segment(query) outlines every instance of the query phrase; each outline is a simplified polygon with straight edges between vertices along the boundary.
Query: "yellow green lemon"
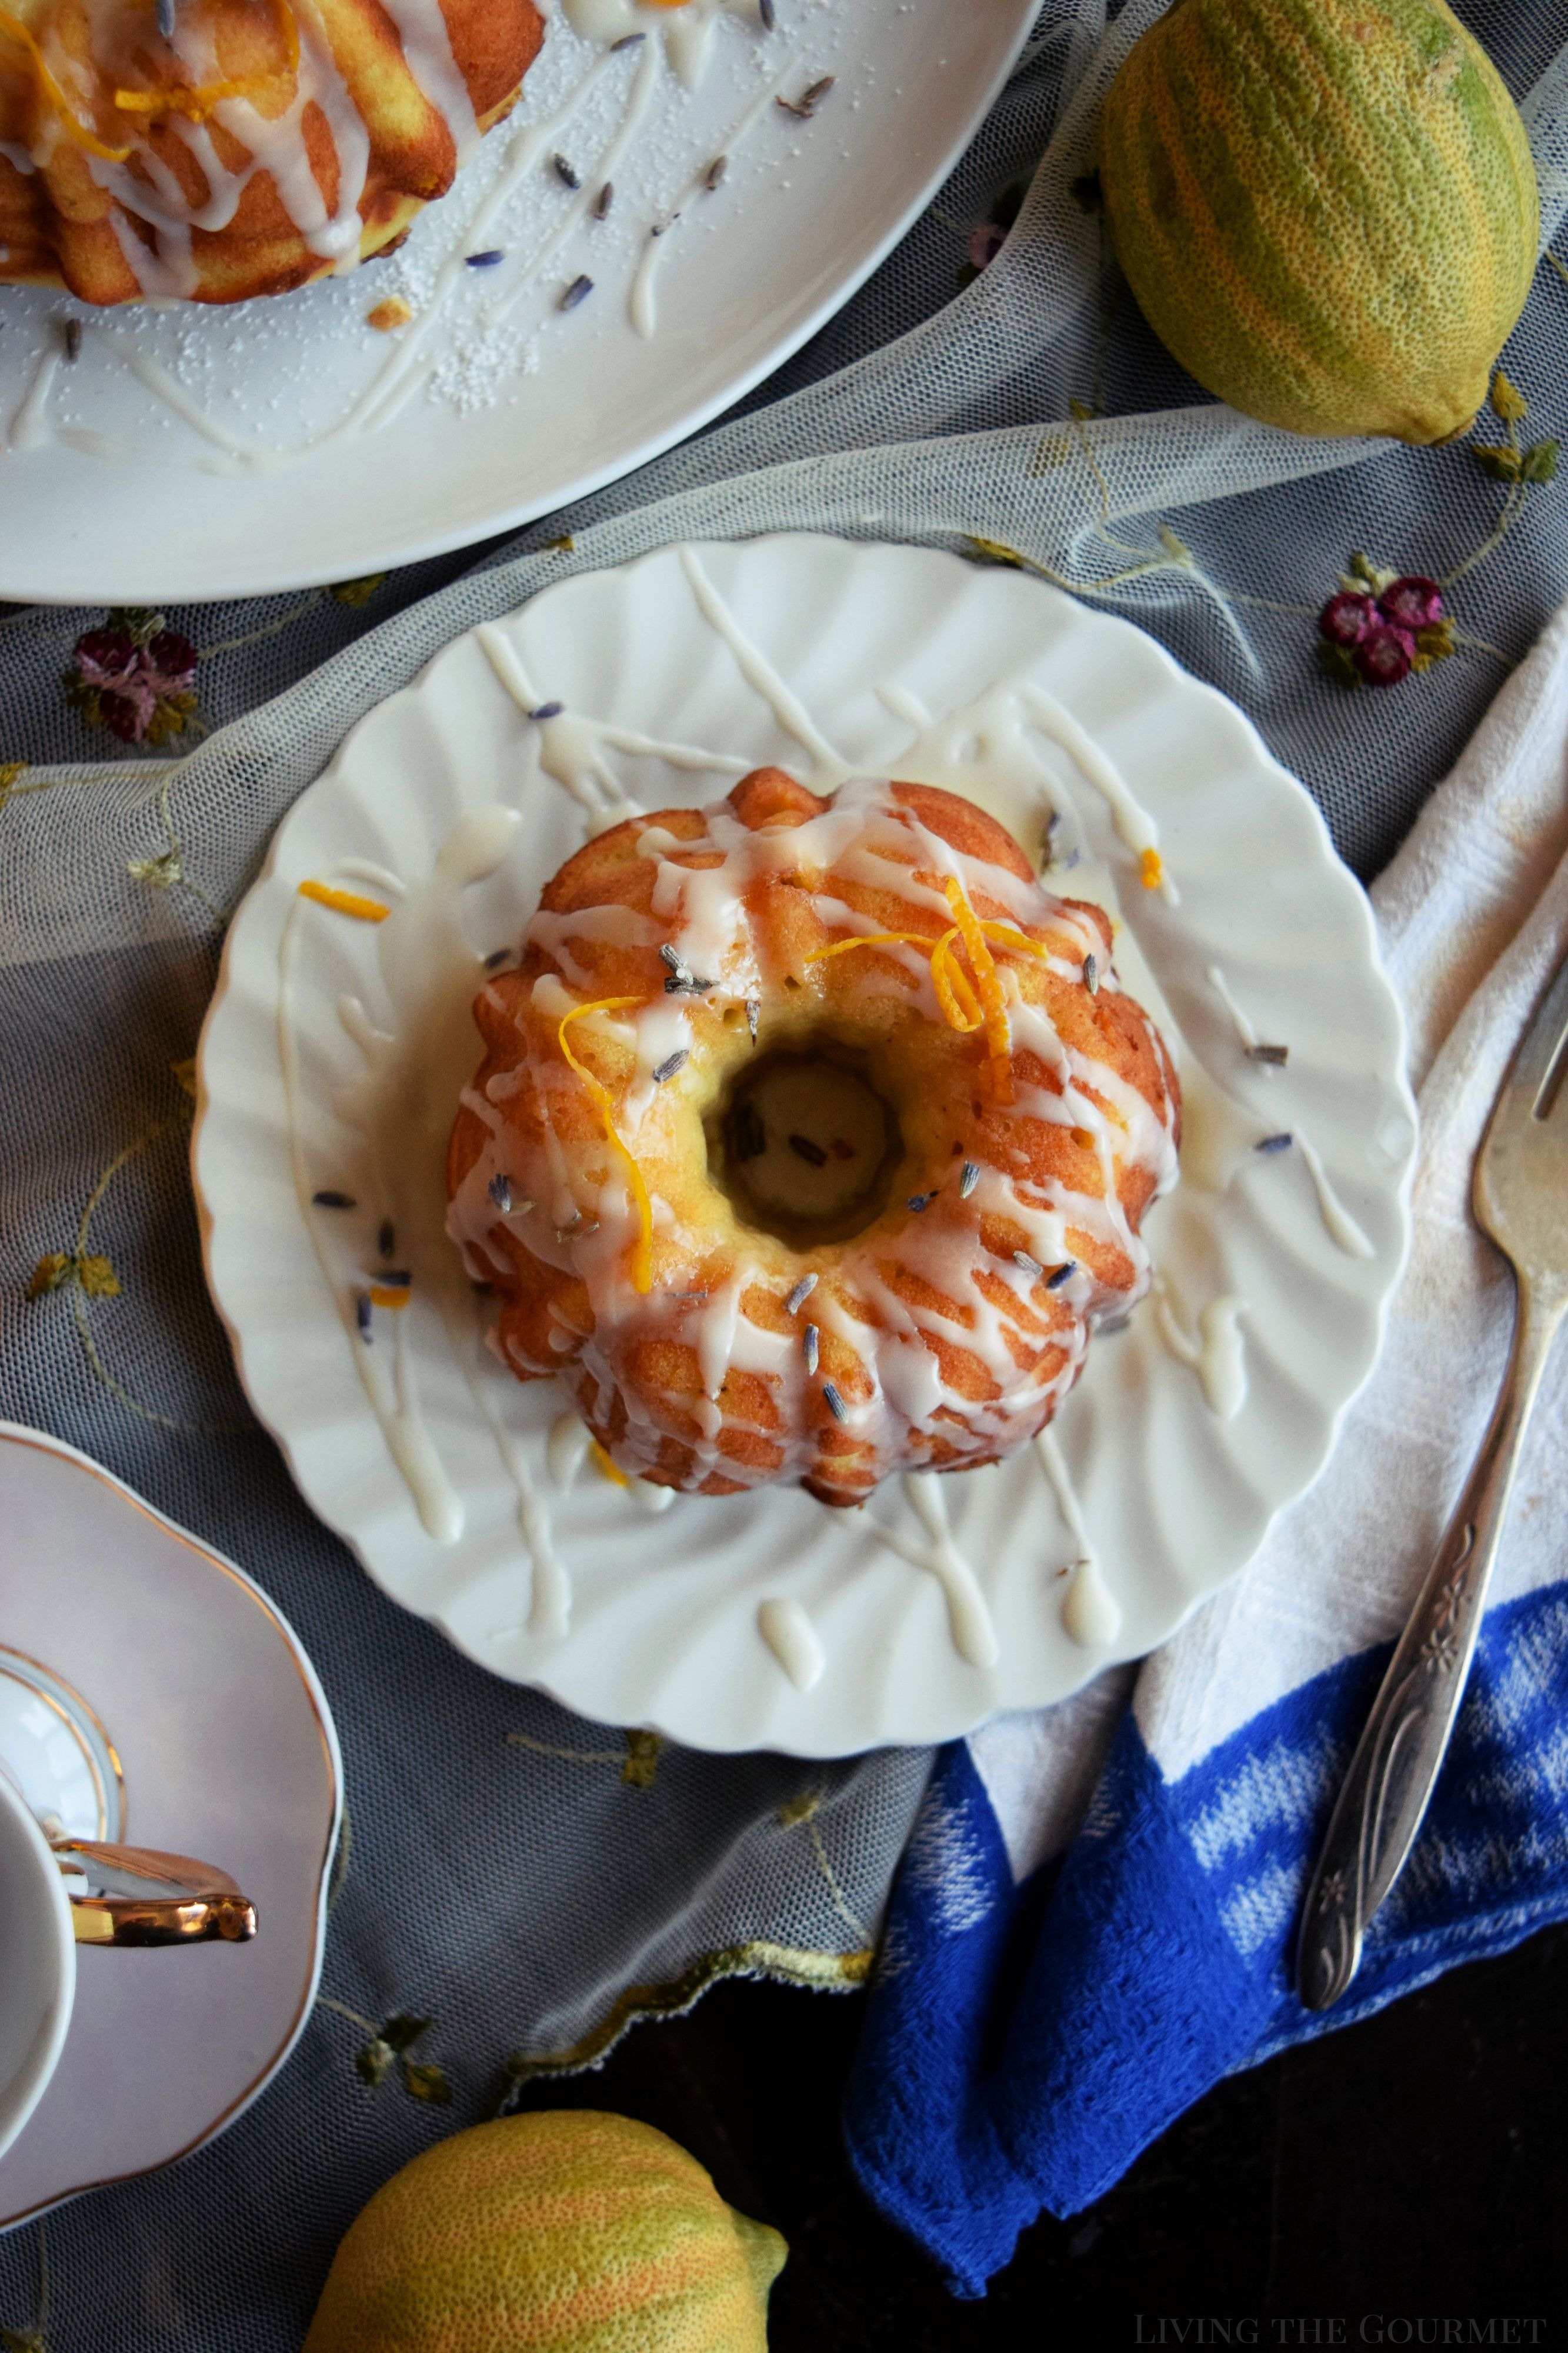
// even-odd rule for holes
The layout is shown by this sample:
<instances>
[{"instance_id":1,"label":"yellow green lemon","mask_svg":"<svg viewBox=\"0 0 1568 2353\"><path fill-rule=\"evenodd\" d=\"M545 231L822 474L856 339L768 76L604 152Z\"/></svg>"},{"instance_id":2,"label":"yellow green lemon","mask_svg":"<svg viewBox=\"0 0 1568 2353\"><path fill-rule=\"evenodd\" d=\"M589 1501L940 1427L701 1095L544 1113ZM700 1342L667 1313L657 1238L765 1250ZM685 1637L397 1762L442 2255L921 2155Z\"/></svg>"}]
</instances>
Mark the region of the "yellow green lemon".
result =
<instances>
[{"instance_id":1,"label":"yellow green lemon","mask_svg":"<svg viewBox=\"0 0 1568 2353\"><path fill-rule=\"evenodd\" d=\"M1200 383L1246 414L1304 435L1385 434L1411 443L1438 442L1465 430L1485 399L1491 366L1522 308L1536 261L1540 206L1524 127L1496 69L1442 0L1179 0L1130 50L1106 100L1100 147L1101 185L1116 256L1158 336Z\"/></svg>"},{"instance_id":2,"label":"yellow green lemon","mask_svg":"<svg viewBox=\"0 0 1568 2353\"><path fill-rule=\"evenodd\" d=\"M372 2198L340 2245L306 2341L305 2353L765 2353L767 2293L787 2253L783 2238L727 2206L701 2165L660 2132L627 2118L588 2110L509 2116L458 2134L412 2160Z\"/></svg>"}]
</instances>

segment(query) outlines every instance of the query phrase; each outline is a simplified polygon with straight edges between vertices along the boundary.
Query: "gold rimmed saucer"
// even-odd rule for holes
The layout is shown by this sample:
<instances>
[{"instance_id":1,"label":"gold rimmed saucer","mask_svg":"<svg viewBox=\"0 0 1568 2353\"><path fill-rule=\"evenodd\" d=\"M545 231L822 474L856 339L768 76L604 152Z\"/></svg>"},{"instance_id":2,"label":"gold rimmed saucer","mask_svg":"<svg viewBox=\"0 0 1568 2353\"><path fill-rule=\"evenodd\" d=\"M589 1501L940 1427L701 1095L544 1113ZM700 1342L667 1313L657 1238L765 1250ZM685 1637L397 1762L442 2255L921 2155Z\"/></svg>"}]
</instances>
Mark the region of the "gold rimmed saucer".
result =
<instances>
[{"instance_id":1,"label":"gold rimmed saucer","mask_svg":"<svg viewBox=\"0 0 1568 2353\"><path fill-rule=\"evenodd\" d=\"M261 1930L243 1949L213 1943L178 1954L82 1951L74 2011L60 2063L31 2121L0 2162L0 2230L85 2189L148 2171L192 2150L238 2116L283 2064L309 2014L319 1978L328 1875L341 1817L341 1764L331 1716L312 1668L286 1620L246 1574L164 1518L91 1460L40 1431L0 1421L0 1766L58 1836L216 1855L254 1902Z\"/></svg>"}]
</instances>

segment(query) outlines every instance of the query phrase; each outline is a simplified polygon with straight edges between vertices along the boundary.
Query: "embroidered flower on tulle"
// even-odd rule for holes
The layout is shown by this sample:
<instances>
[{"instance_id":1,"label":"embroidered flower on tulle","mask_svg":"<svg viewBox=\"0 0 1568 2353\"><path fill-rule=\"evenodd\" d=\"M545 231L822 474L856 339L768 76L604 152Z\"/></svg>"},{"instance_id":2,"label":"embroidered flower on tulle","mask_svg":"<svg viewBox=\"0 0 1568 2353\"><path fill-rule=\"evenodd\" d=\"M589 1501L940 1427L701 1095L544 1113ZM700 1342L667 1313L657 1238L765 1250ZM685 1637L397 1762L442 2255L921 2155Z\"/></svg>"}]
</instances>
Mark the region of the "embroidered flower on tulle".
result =
<instances>
[{"instance_id":1,"label":"embroidered flower on tulle","mask_svg":"<svg viewBox=\"0 0 1568 2353\"><path fill-rule=\"evenodd\" d=\"M68 698L90 725L105 727L124 743L160 744L183 733L195 714L196 650L182 634L165 628L163 615L137 608L118 608L109 613L105 626L81 635L73 648L73 666L62 681Z\"/></svg>"},{"instance_id":2,"label":"embroidered flower on tulle","mask_svg":"<svg viewBox=\"0 0 1568 2353\"><path fill-rule=\"evenodd\" d=\"M1423 575L1398 575L1374 565L1359 551L1352 555L1338 593L1330 598L1319 616L1318 661L1325 677L1347 690L1364 684L1384 687L1396 685L1414 671L1420 672L1454 652L1454 622L1447 613L1440 585Z\"/></svg>"},{"instance_id":3,"label":"embroidered flower on tulle","mask_svg":"<svg viewBox=\"0 0 1568 2353\"><path fill-rule=\"evenodd\" d=\"M994 200L984 219L971 225L965 238L965 263L958 277L961 288L972 282L987 268L1001 248L1018 216L1027 188L1022 182L1008 186Z\"/></svg>"}]
</instances>

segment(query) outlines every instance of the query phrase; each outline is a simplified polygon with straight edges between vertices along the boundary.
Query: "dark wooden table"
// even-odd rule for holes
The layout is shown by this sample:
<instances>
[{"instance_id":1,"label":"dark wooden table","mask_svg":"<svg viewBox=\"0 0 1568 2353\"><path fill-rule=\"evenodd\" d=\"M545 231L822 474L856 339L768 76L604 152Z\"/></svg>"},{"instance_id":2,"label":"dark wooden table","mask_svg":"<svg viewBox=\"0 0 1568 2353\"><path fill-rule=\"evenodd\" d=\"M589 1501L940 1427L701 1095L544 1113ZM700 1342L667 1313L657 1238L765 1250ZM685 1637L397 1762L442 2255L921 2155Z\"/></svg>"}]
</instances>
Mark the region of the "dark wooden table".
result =
<instances>
[{"instance_id":1,"label":"dark wooden table","mask_svg":"<svg viewBox=\"0 0 1568 2353\"><path fill-rule=\"evenodd\" d=\"M688 2018L635 2029L597 2074L533 2087L525 2105L606 2107L643 2118L670 2134L705 2162L731 2202L782 2230L792 2251L771 2303L770 2353L965 2353L970 2347L1047 2348L1150 2345L1563 2344L1568 2329L1568 1927L1541 1934L1509 1957L1461 1968L1383 2014L1223 2083L1174 2126L1111 2193L1079 2217L1037 2221L983 2303L953 2301L934 2268L859 2192L844 2156L837 2122L842 2086L859 2028L862 2000L736 1983L714 1989Z\"/></svg>"}]
</instances>

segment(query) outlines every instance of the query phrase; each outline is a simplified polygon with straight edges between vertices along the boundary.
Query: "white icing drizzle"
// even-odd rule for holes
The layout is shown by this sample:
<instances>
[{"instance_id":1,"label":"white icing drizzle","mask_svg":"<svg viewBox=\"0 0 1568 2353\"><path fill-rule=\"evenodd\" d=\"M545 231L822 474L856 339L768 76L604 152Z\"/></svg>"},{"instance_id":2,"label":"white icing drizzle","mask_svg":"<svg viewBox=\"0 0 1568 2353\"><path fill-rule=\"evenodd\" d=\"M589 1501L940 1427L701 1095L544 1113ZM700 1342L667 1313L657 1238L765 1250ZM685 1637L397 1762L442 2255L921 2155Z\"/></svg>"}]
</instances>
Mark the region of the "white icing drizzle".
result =
<instances>
[{"instance_id":1,"label":"white icing drizzle","mask_svg":"<svg viewBox=\"0 0 1568 2353\"><path fill-rule=\"evenodd\" d=\"M358 1335L353 1291L341 1281L325 1252L321 1222L311 1203L312 1187L306 1172L299 1113L300 1079L292 1007L299 930L305 904L296 899L285 922L279 945L279 1051L285 1094L293 1181L300 1211L350 1345L352 1360L393 1458L409 1487L425 1530L437 1544L451 1545L461 1535L464 1510L419 1415L400 1315L391 1376Z\"/></svg>"},{"instance_id":2,"label":"white icing drizzle","mask_svg":"<svg viewBox=\"0 0 1568 2353\"><path fill-rule=\"evenodd\" d=\"M63 352L58 341L51 339L37 364L31 383L12 418L5 446L15 452L41 445L49 438L51 430L47 412L49 398L58 372L63 363Z\"/></svg>"},{"instance_id":3,"label":"white icing drizzle","mask_svg":"<svg viewBox=\"0 0 1568 2353\"><path fill-rule=\"evenodd\" d=\"M1160 834L1155 820L1132 792L1118 768L1068 709L1040 687L1029 683L1020 691L1027 711L1039 730L1068 754L1082 774L1105 800L1119 835L1127 848L1138 857L1147 850L1159 852ZM1159 893L1173 907L1180 902L1180 892L1163 862Z\"/></svg>"},{"instance_id":4,"label":"white icing drizzle","mask_svg":"<svg viewBox=\"0 0 1568 2353\"><path fill-rule=\"evenodd\" d=\"M688 90L695 90L702 79L710 54L714 23L721 10L728 7L753 26L763 22L754 0L685 0L681 5L641 5L637 0L563 0L563 14L578 36L592 42L608 44L631 36L641 36L651 51L660 40L673 69Z\"/></svg>"},{"instance_id":5,"label":"white icing drizzle","mask_svg":"<svg viewBox=\"0 0 1568 2353\"><path fill-rule=\"evenodd\" d=\"M1369 1261L1376 1256L1373 1244L1340 1199L1331 1184L1318 1151L1298 1129L1295 1133L1295 1145L1307 1168L1314 1188L1324 1225L1334 1242L1348 1255Z\"/></svg>"},{"instance_id":6,"label":"white icing drizzle","mask_svg":"<svg viewBox=\"0 0 1568 2353\"><path fill-rule=\"evenodd\" d=\"M1047 1428L1036 1436L1035 1451L1078 1553L1070 1567L1070 1580L1059 1611L1064 1630L1079 1648L1107 1649L1115 1642L1123 1623L1123 1611L1106 1584L1054 1431Z\"/></svg>"},{"instance_id":7,"label":"white icing drizzle","mask_svg":"<svg viewBox=\"0 0 1568 2353\"><path fill-rule=\"evenodd\" d=\"M604 756L606 749L660 761L679 770L738 776L745 773L747 763L738 758L656 739L561 708L551 717L534 720L535 712L550 709L549 700L531 681L512 640L497 625L479 624L474 633L495 674L517 707L540 728L540 765L582 806L590 836L640 813L640 806L623 787Z\"/></svg>"},{"instance_id":8,"label":"white icing drizzle","mask_svg":"<svg viewBox=\"0 0 1568 2353\"><path fill-rule=\"evenodd\" d=\"M1109 1649L1118 1639L1124 1620L1121 1607L1109 1588L1096 1558L1090 1557L1078 1563L1061 1606L1061 1622L1069 1638L1082 1649Z\"/></svg>"},{"instance_id":9,"label":"white icing drizzle","mask_svg":"<svg viewBox=\"0 0 1568 2353\"><path fill-rule=\"evenodd\" d=\"M1348 1255L1367 1261L1375 1257L1374 1246L1338 1197L1319 1154L1312 1143L1298 1128L1291 1130L1295 1146L1308 1170L1324 1227L1338 1247ZM1229 1013L1242 1046L1249 1051L1259 1043L1258 1030L1232 994L1221 967L1212 964L1207 969L1207 978Z\"/></svg>"},{"instance_id":10,"label":"white icing drizzle","mask_svg":"<svg viewBox=\"0 0 1568 2353\"><path fill-rule=\"evenodd\" d=\"M826 1666L826 1654L815 1627L802 1605L793 1599L771 1598L761 1602L756 1616L761 1635L796 1689L806 1694L820 1681Z\"/></svg>"},{"instance_id":11,"label":"white icing drizzle","mask_svg":"<svg viewBox=\"0 0 1568 2353\"><path fill-rule=\"evenodd\" d=\"M1197 1374L1209 1409L1221 1420L1234 1419L1245 1401L1247 1388L1244 1345L1237 1320L1247 1310L1247 1302L1233 1293L1211 1301L1200 1314L1196 1340L1184 1327L1167 1279L1156 1273L1153 1284L1153 1313L1159 1335L1171 1355Z\"/></svg>"},{"instance_id":12,"label":"white icing drizzle","mask_svg":"<svg viewBox=\"0 0 1568 2353\"><path fill-rule=\"evenodd\" d=\"M559 1487L568 1490L573 1484L592 1446L592 1435L579 1415L570 1408L556 1417L551 1427L546 1446L546 1461L551 1477Z\"/></svg>"},{"instance_id":13,"label":"white icing drizzle","mask_svg":"<svg viewBox=\"0 0 1568 2353\"><path fill-rule=\"evenodd\" d=\"M493 872L510 847L518 812L490 804L467 813L444 841L429 875L406 886L371 860L343 860L335 871L384 892L394 912L374 932L382 978L394 1008L395 1029L379 1030L355 995L338 999L339 1018L364 1057L363 1073L342 1090L335 1108L353 1136L364 1187L392 1225L398 1264L413 1275L408 1306L387 1314L373 1311L372 1344L366 1346L356 1322L356 1298L376 1281L374 1252L362 1242L357 1266L335 1267L325 1246L329 1231L353 1240L313 1205L301 1129L295 1017L299 928L307 916L328 922L345 920L296 898L286 919L279 950L279 1036L296 1195L368 1400L427 1533L439 1544L451 1545L463 1531L463 1507L426 1426L415 1377L419 1345L413 1324L428 1302L518 1497L518 1521L533 1570L530 1630L542 1641L559 1641L570 1629L571 1587L521 1440L503 1419L515 1392L487 1356L476 1300L445 1239L442 1169L451 1099L475 1058L470 1005L483 965L463 934L459 911L465 889ZM381 1341L391 1324L391 1368Z\"/></svg>"},{"instance_id":14,"label":"white icing drizzle","mask_svg":"<svg viewBox=\"0 0 1568 2353\"><path fill-rule=\"evenodd\" d=\"M665 217L648 229L628 292L628 314L635 330L646 339L652 339L658 326L656 282L661 260L670 247L678 226L689 207L710 195L708 174L711 165L705 162L693 174ZM781 94L784 84L782 79L764 90L738 121L722 142L721 153L731 162ZM687 9L701 5L700 0L687 0ZM602 169L601 179L608 174Z\"/></svg>"},{"instance_id":15,"label":"white icing drizzle","mask_svg":"<svg viewBox=\"0 0 1568 2353\"><path fill-rule=\"evenodd\" d=\"M1212 964L1205 970L1208 982L1226 1009L1242 1047L1249 1052L1260 1042L1258 1033L1231 991L1223 970L1219 965Z\"/></svg>"},{"instance_id":16,"label":"white icing drizzle","mask_svg":"<svg viewBox=\"0 0 1568 2353\"><path fill-rule=\"evenodd\" d=\"M935 1473L910 1472L901 1480L902 1488L924 1530L923 1540L868 1515L868 1527L900 1556L933 1576L943 1588L951 1640L958 1655L979 1669L994 1666L1001 1651L988 1605L972 1567L952 1538L941 1480Z\"/></svg>"},{"instance_id":17,"label":"white icing drizzle","mask_svg":"<svg viewBox=\"0 0 1568 2353\"><path fill-rule=\"evenodd\" d=\"M825 738L803 703L783 680L754 640L742 630L708 575L694 548L683 544L679 550L681 565L702 616L728 647L748 685L769 705L781 729L801 745L814 764L813 787L826 792L847 780L854 771Z\"/></svg>"}]
</instances>

